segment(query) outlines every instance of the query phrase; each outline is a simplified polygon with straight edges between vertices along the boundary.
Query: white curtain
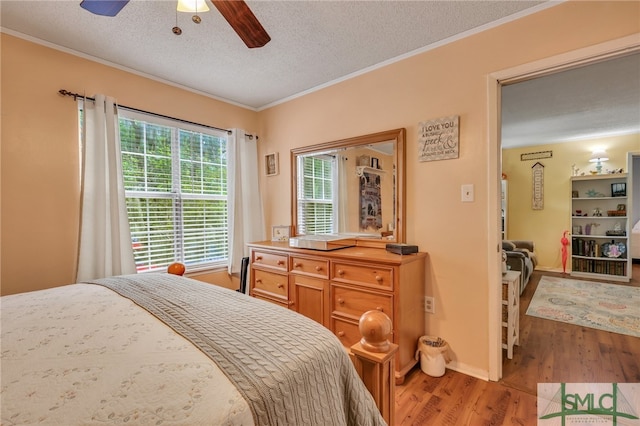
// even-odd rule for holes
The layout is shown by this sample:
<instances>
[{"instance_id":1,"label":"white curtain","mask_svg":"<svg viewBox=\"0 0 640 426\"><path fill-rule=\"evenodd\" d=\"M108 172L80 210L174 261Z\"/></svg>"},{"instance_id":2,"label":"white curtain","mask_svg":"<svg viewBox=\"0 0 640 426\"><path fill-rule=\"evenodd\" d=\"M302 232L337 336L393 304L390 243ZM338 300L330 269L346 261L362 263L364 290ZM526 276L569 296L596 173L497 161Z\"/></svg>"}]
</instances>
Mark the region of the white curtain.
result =
<instances>
[{"instance_id":1,"label":"white curtain","mask_svg":"<svg viewBox=\"0 0 640 426\"><path fill-rule=\"evenodd\" d=\"M348 232L349 227L348 214L348 198L347 183L349 182L347 174L347 157L341 154L337 154L335 158L337 179L335 180L337 187L337 207L336 218L338 226L334 227L335 231L333 232L344 233Z\"/></svg>"},{"instance_id":2,"label":"white curtain","mask_svg":"<svg viewBox=\"0 0 640 426\"><path fill-rule=\"evenodd\" d=\"M82 128L83 157L82 178L82 205L79 255L76 281L81 281L123 274L131 274L136 272L125 201L120 148L119 124L116 106L114 99L103 95L95 95L95 102L84 100L84 108Z\"/></svg>"},{"instance_id":3,"label":"white curtain","mask_svg":"<svg viewBox=\"0 0 640 426\"><path fill-rule=\"evenodd\" d=\"M263 209L259 186L259 169L257 143L257 137L249 138L245 136L245 131L241 129L233 129L228 138L228 187L229 219L229 251L228 270L229 274L240 272L241 258L249 255L246 243L265 240Z\"/></svg>"}]
</instances>

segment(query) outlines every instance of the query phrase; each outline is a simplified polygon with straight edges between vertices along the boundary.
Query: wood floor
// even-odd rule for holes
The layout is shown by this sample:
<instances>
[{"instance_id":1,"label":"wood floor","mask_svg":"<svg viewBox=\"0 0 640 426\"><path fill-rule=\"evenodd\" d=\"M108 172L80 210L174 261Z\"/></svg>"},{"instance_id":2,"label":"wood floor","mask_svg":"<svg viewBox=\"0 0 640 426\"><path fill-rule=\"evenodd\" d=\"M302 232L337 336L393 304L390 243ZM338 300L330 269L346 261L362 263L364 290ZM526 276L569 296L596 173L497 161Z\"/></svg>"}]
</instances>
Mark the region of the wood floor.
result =
<instances>
[{"instance_id":1,"label":"wood floor","mask_svg":"<svg viewBox=\"0 0 640 426\"><path fill-rule=\"evenodd\" d=\"M503 379L498 382L488 382L446 369L444 377L436 378L430 377L417 368L408 375L404 384L396 387L396 425L476 426L481 425L537 425L537 382L561 383L626 382L640 382L640 338L618 334L524 315L542 275L562 276L558 274L535 271L520 300L520 345L515 347L513 359L505 361L503 365ZM620 284L640 287L640 265L635 264L633 271L634 279L629 283Z\"/></svg>"}]
</instances>

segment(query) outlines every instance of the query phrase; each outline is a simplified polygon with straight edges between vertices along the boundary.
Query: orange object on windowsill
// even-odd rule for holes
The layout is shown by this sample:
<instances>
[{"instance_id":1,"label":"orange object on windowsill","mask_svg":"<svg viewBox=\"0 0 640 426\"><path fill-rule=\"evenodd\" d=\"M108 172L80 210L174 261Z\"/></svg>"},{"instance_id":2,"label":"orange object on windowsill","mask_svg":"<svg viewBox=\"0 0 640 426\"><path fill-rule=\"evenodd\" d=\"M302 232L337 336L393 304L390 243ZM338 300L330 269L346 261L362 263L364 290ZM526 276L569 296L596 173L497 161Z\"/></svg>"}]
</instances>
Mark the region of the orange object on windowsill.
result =
<instances>
[{"instance_id":1,"label":"orange object on windowsill","mask_svg":"<svg viewBox=\"0 0 640 426\"><path fill-rule=\"evenodd\" d=\"M167 269L167 272L171 274L178 275L182 276L185 272L186 268L185 268L184 264L177 262L170 264Z\"/></svg>"}]
</instances>

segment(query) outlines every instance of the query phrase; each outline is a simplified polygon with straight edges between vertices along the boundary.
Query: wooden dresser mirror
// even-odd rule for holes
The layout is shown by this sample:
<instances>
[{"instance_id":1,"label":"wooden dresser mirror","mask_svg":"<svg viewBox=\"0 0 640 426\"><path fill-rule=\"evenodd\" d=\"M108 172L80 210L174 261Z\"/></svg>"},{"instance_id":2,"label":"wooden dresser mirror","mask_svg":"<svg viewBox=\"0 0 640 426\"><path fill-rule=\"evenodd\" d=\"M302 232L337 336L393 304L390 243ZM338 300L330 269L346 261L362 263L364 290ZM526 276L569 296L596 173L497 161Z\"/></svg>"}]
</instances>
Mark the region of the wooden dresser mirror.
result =
<instances>
[{"instance_id":1,"label":"wooden dresser mirror","mask_svg":"<svg viewBox=\"0 0 640 426\"><path fill-rule=\"evenodd\" d=\"M293 149L291 153L292 186L291 195L293 236L339 234L356 240L358 246L383 247L387 243L405 243L405 128L387 131Z\"/></svg>"}]
</instances>

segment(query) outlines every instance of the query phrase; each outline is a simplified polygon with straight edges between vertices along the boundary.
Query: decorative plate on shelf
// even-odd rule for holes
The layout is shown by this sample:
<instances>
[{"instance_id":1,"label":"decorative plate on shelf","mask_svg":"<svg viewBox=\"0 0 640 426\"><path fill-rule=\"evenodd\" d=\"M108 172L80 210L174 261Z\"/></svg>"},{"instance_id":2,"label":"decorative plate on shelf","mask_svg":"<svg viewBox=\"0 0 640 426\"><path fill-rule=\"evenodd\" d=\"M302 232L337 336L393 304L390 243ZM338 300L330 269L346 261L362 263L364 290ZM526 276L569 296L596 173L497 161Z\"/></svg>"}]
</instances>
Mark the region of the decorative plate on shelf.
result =
<instances>
[{"instance_id":1,"label":"decorative plate on shelf","mask_svg":"<svg viewBox=\"0 0 640 426\"><path fill-rule=\"evenodd\" d=\"M606 243L602 245L602 252L603 256L611 258L617 258L623 255L626 251L626 247L624 243L619 242L617 243Z\"/></svg>"}]
</instances>

